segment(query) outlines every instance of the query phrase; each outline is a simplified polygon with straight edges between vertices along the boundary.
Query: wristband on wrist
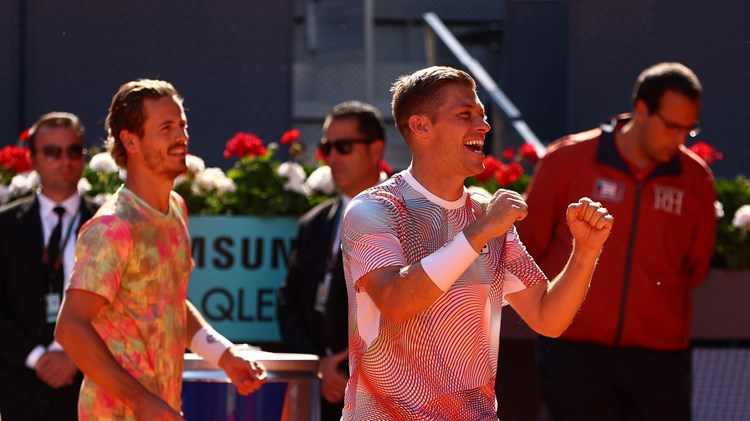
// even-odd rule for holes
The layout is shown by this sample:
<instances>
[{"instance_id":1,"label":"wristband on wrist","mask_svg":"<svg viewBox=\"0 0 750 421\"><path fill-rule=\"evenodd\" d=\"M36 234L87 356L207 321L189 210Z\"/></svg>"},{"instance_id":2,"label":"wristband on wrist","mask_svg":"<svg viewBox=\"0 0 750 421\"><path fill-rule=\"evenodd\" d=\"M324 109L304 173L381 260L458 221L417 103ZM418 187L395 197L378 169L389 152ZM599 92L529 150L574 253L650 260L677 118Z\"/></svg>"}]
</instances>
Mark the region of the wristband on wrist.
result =
<instances>
[{"instance_id":1,"label":"wristband on wrist","mask_svg":"<svg viewBox=\"0 0 750 421\"><path fill-rule=\"evenodd\" d=\"M198 330L193 336L191 340L189 349L200 356L206 361L218 367L218 363L221 356L224 352L234 344L213 329L209 327L205 327Z\"/></svg>"},{"instance_id":2,"label":"wristband on wrist","mask_svg":"<svg viewBox=\"0 0 750 421\"><path fill-rule=\"evenodd\" d=\"M463 272L469 267L479 254L471 245L466 238L463 232L459 232L450 243L421 260L421 264L423 269L436 286L443 291L447 291Z\"/></svg>"}]
</instances>

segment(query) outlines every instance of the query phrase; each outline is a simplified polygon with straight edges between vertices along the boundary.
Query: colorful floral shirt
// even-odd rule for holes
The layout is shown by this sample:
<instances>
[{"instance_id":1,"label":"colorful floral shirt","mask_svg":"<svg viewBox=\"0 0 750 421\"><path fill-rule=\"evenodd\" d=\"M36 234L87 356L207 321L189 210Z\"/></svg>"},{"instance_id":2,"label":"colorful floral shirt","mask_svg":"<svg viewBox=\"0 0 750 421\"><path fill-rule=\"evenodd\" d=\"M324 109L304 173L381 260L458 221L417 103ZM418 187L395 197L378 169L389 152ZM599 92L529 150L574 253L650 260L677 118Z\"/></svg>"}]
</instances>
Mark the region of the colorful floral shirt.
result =
<instances>
[{"instance_id":1,"label":"colorful floral shirt","mask_svg":"<svg viewBox=\"0 0 750 421\"><path fill-rule=\"evenodd\" d=\"M501 312L506 295L547 280L545 276L527 253L513 227L503 236L490 240L473 263L443 295L421 313L402 323L393 323L382 315L359 281L364 275L379 268L413 265L450 242L457 234L483 214L489 200L483 196L465 194L457 201L449 202L435 197L405 170L382 184L355 197L347 208L342 224L342 246L349 301L349 326L350 376L345 395L343 420L476 420L497 419L494 387L497 365Z\"/></svg>"},{"instance_id":2,"label":"colorful floral shirt","mask_svg":"<svg viewBox=\"0 0 750 421\"><path fill-rule=\"evenodd\" d=\"M192 264L186 213L183 200L176 192L171 193L168 213L164 214L154 209L123 186L102 206L94 217L82 228L76 250L76 260L69 288L89 291L105 298L108 302L92 320L92 324L117 362L150 391L179 412L185 343L187 287ZM107 393L86 377L83 383L79 400L79 419L133 419L133 414L125 404Z\"/></svg>"}]
</instances>

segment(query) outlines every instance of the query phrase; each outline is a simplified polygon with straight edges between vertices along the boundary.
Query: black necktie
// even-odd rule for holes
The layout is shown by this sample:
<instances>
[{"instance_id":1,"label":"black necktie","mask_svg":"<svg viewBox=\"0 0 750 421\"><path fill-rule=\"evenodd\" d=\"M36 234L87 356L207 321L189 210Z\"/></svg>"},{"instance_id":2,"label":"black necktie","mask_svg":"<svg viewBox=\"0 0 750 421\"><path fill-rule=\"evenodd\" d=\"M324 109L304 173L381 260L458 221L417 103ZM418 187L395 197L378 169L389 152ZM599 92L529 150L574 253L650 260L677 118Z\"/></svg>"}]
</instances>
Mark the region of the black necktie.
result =
<instances>
[{"instance_id":1,"label":"black necktie","mask_svg":"<svg viewBox=\"0 0 750 421\"><path fill-rule=\"evenodd\" d=\"M58 291L62 291L62 279L64 278L62 268L62 264L57 262L60 250L60 245L62 230L62 218L65 213L65 209L60 206L54 207L54 212L58 217L57 225L54 227L47 246L47 266L53 290Z\"/></svg>"}]
</instances>

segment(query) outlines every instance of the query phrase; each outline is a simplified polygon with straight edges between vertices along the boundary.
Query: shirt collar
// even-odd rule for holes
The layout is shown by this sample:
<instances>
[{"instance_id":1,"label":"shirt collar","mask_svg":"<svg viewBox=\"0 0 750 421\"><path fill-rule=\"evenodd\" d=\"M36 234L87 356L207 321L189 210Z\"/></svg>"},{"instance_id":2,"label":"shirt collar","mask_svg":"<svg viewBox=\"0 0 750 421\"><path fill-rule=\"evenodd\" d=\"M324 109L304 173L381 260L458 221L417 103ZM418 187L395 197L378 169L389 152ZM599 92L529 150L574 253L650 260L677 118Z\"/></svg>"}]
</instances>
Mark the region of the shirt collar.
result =
<instances>
[{"instance_id":1,"label":"shirt collar","mask_svg":"<svg viewBox=\"0 0 750 421\"><path fill-rule=\"evenodd\" d=\"M61 202L56 202L40 192L38 196L40 207L40 215L49 215L53 214L53 210L56 206L60 206L64 207L66 211L66 215L71 216L71 217L77 213L79 209L81 201L80 195L76 193L67 198Z\"/></svg>"}]
</instances>

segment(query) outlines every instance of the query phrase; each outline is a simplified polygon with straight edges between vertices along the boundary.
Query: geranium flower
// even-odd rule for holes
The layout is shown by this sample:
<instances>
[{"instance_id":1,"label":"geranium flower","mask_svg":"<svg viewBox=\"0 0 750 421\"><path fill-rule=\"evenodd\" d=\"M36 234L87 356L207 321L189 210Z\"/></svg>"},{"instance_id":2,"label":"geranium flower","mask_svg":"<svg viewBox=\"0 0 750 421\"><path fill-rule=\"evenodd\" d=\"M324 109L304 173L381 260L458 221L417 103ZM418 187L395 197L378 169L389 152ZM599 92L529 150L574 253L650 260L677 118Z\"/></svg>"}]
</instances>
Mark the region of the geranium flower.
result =
<instances>
[{"instance_id":1,"label":"geranium flower","mask_svg":"<svg viewBox=\"0 0 750 421\"><path fill-rule=\"evenodd\" d=\"M112 157L109 152L101 152L103 153L98 153L92 156L88 164L89 168L95 171L99 171L108 174L119 172L120 169Z\"/></svg>"},{"instance_id":2,"label":"geranium flower","mask_svg":"<svg viewBox=\"0 0 750 421\"><path fill-rule=\"evenodd\" d=\"M515 162L511 162L510 164L506 165L495 174L497 181L500 186L505 186L511 184L515 182L520 178L523 173L523 167L519 163Z\"/></svg>"},{"instance_id":3,"label":"geranium flower","mask_svg":"<svg viewBox=\"0 0 750 421\"><path fill-rule=\"evenodd\" d=\"M516 155L515 150L513 147L507 147L501 154L503 158L507 161L512 161Z\"/></svg>"},{"instance_id":4,"label":"geranium flower","mask_svg":"<svg viewBox=\"0 0 750 421\"><path fill-rule=\"evenodd\" d=\"M287 130L282 136L280 140L281 144L289 144L295 142L296 142L300 135L300 131L297 129L290 129L292 130Z\"/></svg>"},{"instance_id":5,"label":"geranium flower","mask_svg":"<svg viewBox=\"0 0 750 421\"><path fill-rule=\"evenodd\" d=\"M267 151L267 150L262 141L257 135L250 133L237 132L234 137L227 142L225 150L223 154L225 158L230 158L234 156L238 158L242 158L248 156L257 156L264 155Z\"/></svg>"},{"instance_id":6,"label":"geranium flower","mask_svg":"<svg viewBox=\"0 0 750 421\"><path fill-rule=\"evenodd\" d=\"M19 174L31 170L31 155L29 149L20 146L8 145L0 149L0 166L4 171L9 172L13 175Z\"/></svg>"},{"instance_id":7,"label":"geranium flower","mask_svg":"<svg viewBox=\"0 0 750 421\"><path fill-rule=\"evenodd\" d=\"M524 142L519 148L518 153L525 159L533 165L537 164L538 156L536 150L530 143Z\"/></svg>"},{"instance_id":8,"label":"geranium flower","mask_svg":"<svg viewBox=\"0 0 750 421\"><path fill-rule=\"evenodd\" d=\"M207 168L196 173L192 188L194 194L198 195L213 192L222 193L233 192L237 189L234 181L227 177L222 169L215 167Z\"/></svg>"},{"instance_id":9,"label":"geranium flower","mask_svg":"<svg viewBox=\"0 0 750 421\"><path fill-rule=\"evenodd\" d=\"M750 230L750 205L744 205L739 207L735 213L732 222L733 225L738 228L744 230Z\"/></svg>"},{"instance_id":10,"label":"geranium flower","mask_svg":"<svg viewBox=\"0 0 750 421\"><path fill-rule=\"evenodd\" d=\"M380 160L379 164L379 169L383 172L384 172L389 176L393 174L393 170L391 166L384 160Z\"/></svg>"},{"instance_id":11,"label":"geranium flower","mask_svg":"<svg viewBox=\"0 0 750 421\"><path fill-rule=\"evenodd\" d=\"M503 168L504 164L496 158L492 156L488 155L483 159L484 171L480 174L474 176L477 180L481 182L485 182L493 178L497 172Z\"/></svg>"},{"instance_id":12,"label":"geranium flower","mask_svg":"<svg viewBox=\"0 0 750 421\"><path fill-rule=\"evenodd\" d=\"M719 160L723 159L723 154L717 151L715 147L703 141L698 141L689 148L693 152L703 159L708 165L712 164L715 160Z\"/></svg>"},{"instance_id":13,"label":"geranium flower","mask_svg":"<svg viewBox=\"0 0 750 421\"><path fill-rule=\"evenodd\" d=\"M309 195L309 188L306 187L304 183L307 176L303 168L300 164L293 162L284 162L279 165L277 172L280 176L286 178L286 182L283 186L285 190L298 192L305 195Z\"/></svg>"},{"instance_id":14,"label":"geranium flower","mask_svg":"<svg viewBox=\"0 0 750 421\"><path fill-rule=\"evenodd\" d=\"M327 166L322 166L313 171L308 177L305 183L311 190L320 192L326 195L332 195L335 191L332 174L330 167L326 165Z\"/></svg>"}]
</instances>

